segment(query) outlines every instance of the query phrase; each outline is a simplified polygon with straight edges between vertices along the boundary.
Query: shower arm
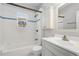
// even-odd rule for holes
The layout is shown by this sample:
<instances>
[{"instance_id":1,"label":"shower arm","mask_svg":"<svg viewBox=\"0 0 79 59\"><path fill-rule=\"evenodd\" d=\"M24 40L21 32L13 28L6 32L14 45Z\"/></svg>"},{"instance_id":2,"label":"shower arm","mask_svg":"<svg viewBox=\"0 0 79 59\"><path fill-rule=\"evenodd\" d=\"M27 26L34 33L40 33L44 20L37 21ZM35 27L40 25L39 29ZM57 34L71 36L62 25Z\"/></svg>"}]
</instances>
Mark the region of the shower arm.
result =
<instances>
[{"instance_id":1,"label":"shower arm","mask_svg":"<svg viewBox=\"0 0 79 59\"><path fill-rule=\"evenodd\" d=\"M12 18L1 16L0 17L1 19L5 19L16 20L16 18ZM40 20L41 19L39 19L34 21L32 20L28 20L28 22L36 22Z\"/></svg>"}]
</instances>

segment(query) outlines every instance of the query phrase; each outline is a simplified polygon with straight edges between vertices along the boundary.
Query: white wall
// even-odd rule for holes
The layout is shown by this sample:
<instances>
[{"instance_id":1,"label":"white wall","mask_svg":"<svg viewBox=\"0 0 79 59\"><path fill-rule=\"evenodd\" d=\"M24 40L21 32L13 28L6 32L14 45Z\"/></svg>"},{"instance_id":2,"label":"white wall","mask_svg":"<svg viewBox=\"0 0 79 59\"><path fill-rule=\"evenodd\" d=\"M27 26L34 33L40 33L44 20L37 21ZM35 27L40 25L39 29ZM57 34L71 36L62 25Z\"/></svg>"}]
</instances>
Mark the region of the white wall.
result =
<instances>
[{"instance_id":1,"label":"white wall","mask_svg":"<svg viewBox=\"0 0 79 59\"><path fill-rule=\"evenodd\" d=\"M0 45L2 48L3 46L4 51L7 50L14 49L22 47L33 44L34 42L35 37L34 36L35 31L33 30L35 30L34 27L34 23L28 23L26 27L26 29L22 30L17 29L17 21L15 20L10 20L4 19L6 20L3 19L0 19L0 40L1 43L2 42L2 44L0 43ZM28 15L30 17L26 20L30 19L28 20L33 20L33 18L35 14L34 12L27 10L22 9L17 7L8 5L7 4L3 4L1 5L0 3L0 15L3 16L9 17L16 18L17 14L17 12L20 12ZM2 20L4 20L2 22L1 21ZM3 41L1 41L2 39ZM2 23L2 25L1 24Z\"/></svg>"},{"instance_id":2,"label":"white wall","mask_svg":"<svg viewBox=\"0 0 79 59\"><path fill-rule=\"evenodd\" d=\"M63 27L64 27L64 29L76 29L76 13L79 10L79 3L72 3L68 5L63 8L60 9L59 13L62 13L65 17L63 22ZM68 23L73 23L73 24L68 24ZM74 23L73 22L74 22Z\"/></svg>"},{"instance_id":3,"label":"white wall","mask_svg":"<svg viewBox=\"0 0 79 59\"><path fill-rule=\"evenodd\" d=\"M79 9L76 13L76 29L79 29Z\"/></svg>"},{"instance_id":4,"label":"white wall","mask_svg":"<svg viewBox=\"0 0 79 59\"><path fill-rule=\"evenodd\" d=\"M0 49L2 49L3 39L3 34L2 36L3 32L2 29L3 31L3 25L2 27L3 23L2 24L3 21L0 17ZM2 10L3 7L0 3L0 15L3 15L2 11L3 9Z\"/></svg>"},{"instance_id":5,"label":"white wall","mask_svg":"<svg viewBox=\"0 0 79 59\"><path fill-rule=\"evenodd\" d=\"M54 29L55 27L55 7L53 3L46 3L42 5L41 8L43 13L42 14L42 29Z\"/></svg>"},{"instance_id":6,"label":"white wall","mask_svg":"<svg viewBox=\"0 0 79 59\"><path fill-rule=\"evenodd\" d=\"M59 4L50 3L46 3L42 5L40 9L41 9L42 13L41 16L41 20L42 24L41 22L42 26L42 32L41 30L42 34L42 37L45 37L54 36L54 31L53 33L54 29L56 29L56 17L58 20L57 13L58 15L57 11L59 10L55 10L58 8L56 8L58 4L59 6Z\"/></svg>"},{"instance_id":7,"label":"white wall","mask_svg":"<svg viewBox=\"0 0 79 59\"><path fill-rule=\"evenodd\" d=\"M43 37L50 37L51 35L51 37L55 35L53 34L61 34L69 36L74 36L79 37L79 30L75 30L77 29L73 30L74 29L68 30L70 29L66 30L68 29L64 30L66 29L62 30L56 29L54 30L50 29L46 29L44 30L43 31ZM79 4L75 4L75 7L69 7L71 8L67 7L70 9L73 8L74 11L75 9L75 14L76 16L76 11L78 11L79 10L79 6L78 8ZM71 14L68 14L72 16L72 14L70 11ZM57 16L57 18L56 21L58 18ZM66 4L66 6L67 6L67 5ZM77 9L76 10L76 8L77 8ZM58 13L57 12L57 14L58 14ZM44 21L45 21L45 20L44 19Z\"/></svg>"},{"instance_id":8,"label":"white wall","mask_svg":"<svg viewBox=\"0 0 79 59\"><path fill-rule=\"evenodd\" d=\"M41 22L43 20L41 19L41 13L35 13L39 15L36 17L36 20L39 20L39 21L36 22L35 25L36 26L36 30L38 30L38 32L35 33L36 34L35 37L37 39L36 41L37 44L40 44L42 38L42 34L41 33L43 33L41 32L42 31L41 25L42 25ZM40 19L40 20L39 19Z\"/></svg>"}]
</instances>

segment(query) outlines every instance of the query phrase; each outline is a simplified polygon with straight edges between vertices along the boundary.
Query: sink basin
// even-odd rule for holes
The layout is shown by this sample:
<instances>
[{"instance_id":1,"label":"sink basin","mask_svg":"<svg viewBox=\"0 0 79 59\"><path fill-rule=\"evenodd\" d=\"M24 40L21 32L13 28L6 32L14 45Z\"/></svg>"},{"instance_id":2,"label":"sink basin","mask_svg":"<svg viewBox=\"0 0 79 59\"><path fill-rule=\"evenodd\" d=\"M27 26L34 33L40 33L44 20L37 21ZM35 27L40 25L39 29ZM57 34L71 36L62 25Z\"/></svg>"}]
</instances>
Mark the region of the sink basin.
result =
<instances>
[{"instance_id":1,"label":"sink basin","mask_svg":"<svg viewBox=\"0 0 79 59\"><path fill-rule=\"evenodd\" d=\"M60 44L67 45L65 46L69 45L79 49L79 41L69 40L70 41L59 40L55 40L58 41Z\"/></svg>"},{"instance_id":2,"label":"sink basin","mask_svg":"<svg viewBox=\"0 0 79 59\"><path fill-rule=\"evenodd\" d=\"M73 46L73 43L70 43L70 41L58 40L56 40L58 43L63 45L64 46L70 46L68 45Z\"/></svg>"},{"instance_id":3,"label":"sink basin","mask_svg":"<svg viewBox=\"0 0 79 59\"><path fill-rule=\"evenodd\" d=\"M68 42L74 46L74 47L79 48L79 41L70 41Z\"/></svg>"}]
</instances>

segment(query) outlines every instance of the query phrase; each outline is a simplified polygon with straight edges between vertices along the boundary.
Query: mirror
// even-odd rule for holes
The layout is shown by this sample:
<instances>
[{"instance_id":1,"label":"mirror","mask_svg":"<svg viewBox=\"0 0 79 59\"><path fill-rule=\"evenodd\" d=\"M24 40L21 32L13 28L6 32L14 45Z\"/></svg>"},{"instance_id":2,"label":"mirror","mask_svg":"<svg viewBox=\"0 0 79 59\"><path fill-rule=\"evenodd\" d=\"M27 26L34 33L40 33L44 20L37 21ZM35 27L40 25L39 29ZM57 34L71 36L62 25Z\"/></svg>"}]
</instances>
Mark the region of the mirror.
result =
<instances>
[{"instance_id":1,"label":"mirror","mask_svg":"<svg viewBox=\"0 0 79 59\"><path fill-rule=\"evenodd\" d=\"M57 25L58 29L79 29L79 3L67 3L62 6L58 8L58 16Z\"/></svg>"}]
</instances>

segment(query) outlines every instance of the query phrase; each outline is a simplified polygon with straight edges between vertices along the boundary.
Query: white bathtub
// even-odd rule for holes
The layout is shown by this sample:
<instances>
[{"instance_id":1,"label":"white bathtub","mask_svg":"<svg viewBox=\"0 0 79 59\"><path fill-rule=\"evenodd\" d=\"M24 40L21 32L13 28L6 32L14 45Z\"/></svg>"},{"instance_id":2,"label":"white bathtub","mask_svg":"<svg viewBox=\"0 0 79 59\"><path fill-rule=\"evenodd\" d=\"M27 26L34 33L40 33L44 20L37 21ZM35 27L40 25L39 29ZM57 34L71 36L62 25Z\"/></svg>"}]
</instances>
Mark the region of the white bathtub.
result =
<instances>
[{"instance_id":1,"label":"white bathtub","mask_svg":"<svg viewBox=\"0 0 79 59\"><path fill-rule=\"evenodd\" d=\"M12 50L3 51L2 55L5 56L33 56L32 49L35 45L30 45L23 47L14 49Z\"/></svg>"}]
</instances>

